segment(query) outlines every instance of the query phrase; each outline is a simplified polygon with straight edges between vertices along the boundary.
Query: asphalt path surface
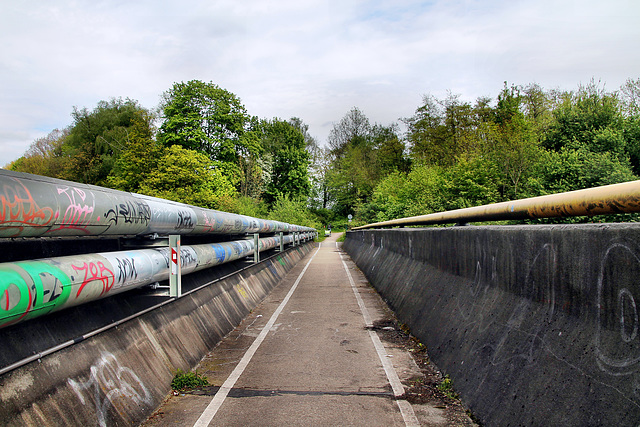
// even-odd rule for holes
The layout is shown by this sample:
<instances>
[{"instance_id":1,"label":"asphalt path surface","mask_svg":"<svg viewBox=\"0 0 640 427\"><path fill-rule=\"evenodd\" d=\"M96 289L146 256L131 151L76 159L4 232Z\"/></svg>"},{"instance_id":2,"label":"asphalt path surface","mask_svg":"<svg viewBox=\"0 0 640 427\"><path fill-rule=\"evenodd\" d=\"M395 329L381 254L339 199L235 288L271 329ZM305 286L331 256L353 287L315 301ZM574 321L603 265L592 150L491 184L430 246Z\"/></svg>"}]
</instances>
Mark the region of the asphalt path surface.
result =
<instances>
[{"instance_id":1,"label":"asphalt path surface","mask_svg":"<svg viewBox=\"0 0 640 427\"><path fill-rule=\"evenodd\" d=\"M335 233L300 261L284 280L236 329L222 340L200 364L197 371L208 378L211 386L170 397L143 426L314 426L321 425L344 426L387 426L450 425L443 408L429 403L411 404L405 397L405 388L423 375L411 355L404 347L379 339L383 334L374 327L389 319L390 311L346 254L340 250Z\"/></svg>"}]
</instances>

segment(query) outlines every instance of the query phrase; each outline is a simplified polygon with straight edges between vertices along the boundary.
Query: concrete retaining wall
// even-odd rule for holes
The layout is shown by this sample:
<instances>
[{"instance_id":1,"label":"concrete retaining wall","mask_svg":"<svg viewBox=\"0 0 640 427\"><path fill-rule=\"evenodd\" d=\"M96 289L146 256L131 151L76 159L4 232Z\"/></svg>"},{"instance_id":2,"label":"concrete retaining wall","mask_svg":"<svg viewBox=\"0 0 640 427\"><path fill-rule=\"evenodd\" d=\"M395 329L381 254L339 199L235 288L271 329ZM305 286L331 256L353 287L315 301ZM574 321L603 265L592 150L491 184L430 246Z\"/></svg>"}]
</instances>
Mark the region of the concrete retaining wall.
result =
<instances>
[{"instance_id":1,"label":"concrete retaining wall","mask_svg":"<svg viewBox=\"0 0 640 427\"><path fill-rule=\"evenodd\" d=\"M601 224L595 225L464 227L362 231L348 233L344 247L393 309L397 315L428 348L431 357L440 369L451 376L453 384L473 413L486 425L638 425L640 418L640 344L638 304L640 300L640 225Z\"/></svg>"},{"instance_id":2,"label":"concrete retaining wall","mask_svg":"<svg viewBox=\"0 0 640 427\"><path fill-rule=\"evenodd\" d=\"M134 425L145 419L163 400L170 390L170 383L177 369L190 370L268 294L297 262L312 249L313 244L307 244L289 250L221 281L184 297L115 328L0 377L0 424L44 426L61 425Z\"/></svg>"}]
</instances>

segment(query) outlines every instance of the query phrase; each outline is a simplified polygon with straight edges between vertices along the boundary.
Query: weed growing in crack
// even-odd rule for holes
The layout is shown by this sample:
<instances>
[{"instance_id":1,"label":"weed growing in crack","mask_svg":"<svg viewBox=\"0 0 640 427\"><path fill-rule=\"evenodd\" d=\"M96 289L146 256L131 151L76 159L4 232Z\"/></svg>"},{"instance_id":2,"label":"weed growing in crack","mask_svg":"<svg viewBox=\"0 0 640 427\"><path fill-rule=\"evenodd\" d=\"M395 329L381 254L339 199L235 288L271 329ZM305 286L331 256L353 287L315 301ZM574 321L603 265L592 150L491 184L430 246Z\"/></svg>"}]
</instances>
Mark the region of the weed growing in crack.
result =
<instances>
[{"instance_id":1,"label":"weed growing in crack","mask_svg":"<svg viewBox=\"0 0 640 427\"><path fill-rule=\"evenodd\" d=\"M450 379L449 375L445 375L441 383L437 385L437 388L442 392L448 397L452 399L458 399L459 395L454 391L451 379Z\"/></svg>"},{"instance_id":2,"label":"weed growing in crack","mask_svg":"<svg viewBox=\"0 0 640 427\"><path fill-rule=\"evenodd\" d=\"M195 388L209 385L207 378L197 373L197 369L195 372L184 372L180 369L178 369L171 383L172 390L182 390L191 389Z\"/></svg>"}]
</instances>

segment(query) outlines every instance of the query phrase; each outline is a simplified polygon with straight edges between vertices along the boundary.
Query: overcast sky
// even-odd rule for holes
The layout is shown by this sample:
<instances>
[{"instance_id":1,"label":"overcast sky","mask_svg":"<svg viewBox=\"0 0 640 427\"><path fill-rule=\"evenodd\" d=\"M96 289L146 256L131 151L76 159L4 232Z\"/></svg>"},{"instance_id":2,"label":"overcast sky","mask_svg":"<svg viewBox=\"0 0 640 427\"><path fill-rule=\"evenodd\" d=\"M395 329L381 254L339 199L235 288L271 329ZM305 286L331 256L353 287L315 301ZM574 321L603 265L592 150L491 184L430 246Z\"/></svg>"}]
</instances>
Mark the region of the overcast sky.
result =
<instances>
[{"instance_id":1,"label":"overcast sky","mask_svg":"<svg viewBox=\"0 0 640 427\"><path fill-rule=\"evenodd\" d=\"M214 83L239 96L250 114L264 118L300 117L310 128L310 133L323 144L331 128L355 105L373 122L386 125L412 115L426 93L444 98L448 89L470 103L480 96L496 97L505 81L515 84L539 83L543 88L575 89L594 78L605 83L607 91L615 91L629 78L640 78L640 0L431 0L358 1L354 0L232 0L228 1L96 0L1 0L0 13L0 167L21 156L35 139L72 123L71 112L74 106L93 109L98 101L118 97L136 99L143 106L152 110L174 82L196 79Z\"/></svg>"}]
</instances>

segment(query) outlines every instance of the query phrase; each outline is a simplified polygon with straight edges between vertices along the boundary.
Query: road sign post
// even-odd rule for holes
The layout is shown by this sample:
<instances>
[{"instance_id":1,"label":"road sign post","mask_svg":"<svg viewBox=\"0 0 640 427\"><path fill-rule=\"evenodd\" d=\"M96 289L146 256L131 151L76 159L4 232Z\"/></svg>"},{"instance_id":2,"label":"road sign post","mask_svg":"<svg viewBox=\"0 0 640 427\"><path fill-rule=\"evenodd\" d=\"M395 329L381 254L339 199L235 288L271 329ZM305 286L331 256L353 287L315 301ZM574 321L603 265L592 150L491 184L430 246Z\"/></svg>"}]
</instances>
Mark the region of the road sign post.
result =
<instances>
[{"instance_id":1,"label":"road sign post","mask_svg":"<svg viewBox=\"0 0 640 427\"><path fill-rule=\"evenodd\" d=\"M180 246L180 235L169 235L170 257L170 297L181 297L181 269Z\"/></svg>"},{"instance_id":2,"label":"road sign post","mask_svg":"<svg viewBox=\"0 0 640 427\"><path fill-rule=\"evenodd\" d=\"M254 239L254 261L255 263L259 263L260 261L259 242L259 233L254 233L253 237Z\"/></svg>"}]
</instances>

